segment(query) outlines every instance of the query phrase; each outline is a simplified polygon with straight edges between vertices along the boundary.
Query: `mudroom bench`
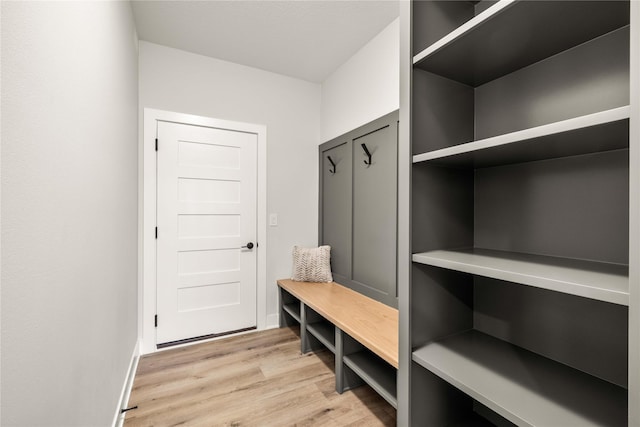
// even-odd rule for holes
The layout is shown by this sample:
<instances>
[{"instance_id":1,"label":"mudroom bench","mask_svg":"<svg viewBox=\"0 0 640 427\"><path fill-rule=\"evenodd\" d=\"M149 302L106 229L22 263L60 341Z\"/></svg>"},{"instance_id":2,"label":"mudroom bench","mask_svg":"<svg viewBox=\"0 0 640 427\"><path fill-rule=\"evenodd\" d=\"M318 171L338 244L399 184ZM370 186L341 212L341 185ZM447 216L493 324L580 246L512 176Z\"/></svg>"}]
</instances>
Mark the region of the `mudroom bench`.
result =
<instances>
[{"instance_id":1,"label":"mudroom bench","mask_svg":"<svg viewBox=\"0 0 640 427\"><path fill-rule=\"evenodd\" d=\"M336 391L340 393L366 383L370 386L394 407L397 408L396 382L398 363L398 310L381 303L334 282L328 283L298 282L287 279L277 280L280 291L280 327L300 324L301 352L305 353L325 347L335 354Z\"/></svg>"}]
</instances>

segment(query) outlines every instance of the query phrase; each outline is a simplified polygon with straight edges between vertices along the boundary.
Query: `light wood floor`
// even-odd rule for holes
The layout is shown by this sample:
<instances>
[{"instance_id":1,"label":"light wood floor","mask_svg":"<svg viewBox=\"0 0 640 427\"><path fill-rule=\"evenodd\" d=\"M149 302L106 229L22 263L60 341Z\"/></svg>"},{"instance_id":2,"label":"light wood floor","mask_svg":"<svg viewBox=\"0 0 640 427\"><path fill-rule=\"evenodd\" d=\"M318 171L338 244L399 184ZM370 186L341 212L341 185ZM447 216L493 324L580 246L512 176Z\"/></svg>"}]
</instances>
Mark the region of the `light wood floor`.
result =
<instances>
[{"instance_id":1,"label":"light wood floor","mask_svg":"<svg viewBox=\"0 0 640 427\"><path fill-rule=\"evenodd\" d=\"M366 385L341 394L335 393L334 356L329 350L301 355L297 329L282 328L263 331L211 342L166 351L141 357L128 406L138 405L138 409L130 411L125 420L125 426L172 426L176 425L207 426L396 426L396 410Z\"/></svg>"}]
</instances>

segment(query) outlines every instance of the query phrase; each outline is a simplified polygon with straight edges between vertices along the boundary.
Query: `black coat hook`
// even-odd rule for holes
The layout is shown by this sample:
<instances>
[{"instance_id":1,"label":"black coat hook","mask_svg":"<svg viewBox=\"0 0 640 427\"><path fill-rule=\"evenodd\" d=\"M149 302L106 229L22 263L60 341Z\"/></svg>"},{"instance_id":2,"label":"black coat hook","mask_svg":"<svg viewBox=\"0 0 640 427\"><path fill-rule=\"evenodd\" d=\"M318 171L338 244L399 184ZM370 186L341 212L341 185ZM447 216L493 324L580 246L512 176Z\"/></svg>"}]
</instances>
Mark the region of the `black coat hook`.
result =
<instances>
[{"instance_id":1,"label":"black coat hook","mask_svg":"<svg viewBox=\"0 0 640 427\"><path fill-rule=\"evenodd\" d=\"M364 163L367 165L371 165L371 160L372 156L367 147L364 142L363 144L362 142L361 146L368 157L368 160L364 160Z\"/></svg>"},{"instance_id":2,"label":"black coat hook","mask_svg":"<svg viewBox=\"0 0 640 427\"><path fill-rule=\"evenodd\" d=\"M336 165L333 160L332 160L330 156L327 156L327 158L331 164L332 165L332 169L328 170L331 172L329 173L335 174L336 172Z\"/></svg>"}]
</instances>

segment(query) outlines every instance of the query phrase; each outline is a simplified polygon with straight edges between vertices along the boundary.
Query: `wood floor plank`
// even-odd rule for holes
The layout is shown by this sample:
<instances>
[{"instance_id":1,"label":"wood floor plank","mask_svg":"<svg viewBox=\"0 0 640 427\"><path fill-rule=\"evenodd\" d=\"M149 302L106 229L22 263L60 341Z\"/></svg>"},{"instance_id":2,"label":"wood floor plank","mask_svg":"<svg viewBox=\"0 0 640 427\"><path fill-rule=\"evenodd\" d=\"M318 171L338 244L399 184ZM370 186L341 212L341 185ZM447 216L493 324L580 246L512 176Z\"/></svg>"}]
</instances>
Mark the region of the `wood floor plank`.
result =
<instances>
[{"instance_id":1,"label":"wood floor plank","mask_svg":"<svg viewBox=\"0 0 640 427\"><path fill-rule=\"evenodd\" d=\"M125 427L150 426L317 426L339 427L349 425L376 426L396 426L395 410L369 387L363 386L340 395L335 392L334 355L327 351L305 354L300 353L299 332L291 327L252 333L226 339L169 350L141 358L128 406L138 405L138 409L128 412L125 421Z\"/></svg>"}]
</instances>

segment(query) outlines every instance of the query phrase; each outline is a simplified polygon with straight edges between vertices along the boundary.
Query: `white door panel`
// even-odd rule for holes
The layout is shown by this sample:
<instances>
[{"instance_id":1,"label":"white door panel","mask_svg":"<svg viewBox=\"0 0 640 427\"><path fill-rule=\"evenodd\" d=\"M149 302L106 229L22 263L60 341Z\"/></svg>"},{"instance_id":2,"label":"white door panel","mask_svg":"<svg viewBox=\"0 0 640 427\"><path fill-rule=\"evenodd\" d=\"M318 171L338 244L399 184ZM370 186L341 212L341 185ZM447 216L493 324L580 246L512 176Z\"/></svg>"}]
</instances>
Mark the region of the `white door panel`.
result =
<instances>
[{"instance_id":1,"label":"white door panel","mask_svg":"<svg viewBox=\"0 0 640 427\"><path fill-rule=\"evenodd\" d=\"M185 201L181 202L178 202L180 213L184 215L190 214L197 215L201 214L224 215L241 215L241 208L239 203L222 203Z\"/></svg>"},{"instance_id":2,"label":"white door panel","mask_svg":"<svg viewBox=\"0 0 640 427\"><path fill-rule=\"evenodd\" d=\"M165 122L158 122L157 219L158 230L157 253L157 306L158 314L157 343L164 343L248 328L256 326L256 246L251 250L240 247L256 240L257 134Z\"/></svg>"}]
</instances>

